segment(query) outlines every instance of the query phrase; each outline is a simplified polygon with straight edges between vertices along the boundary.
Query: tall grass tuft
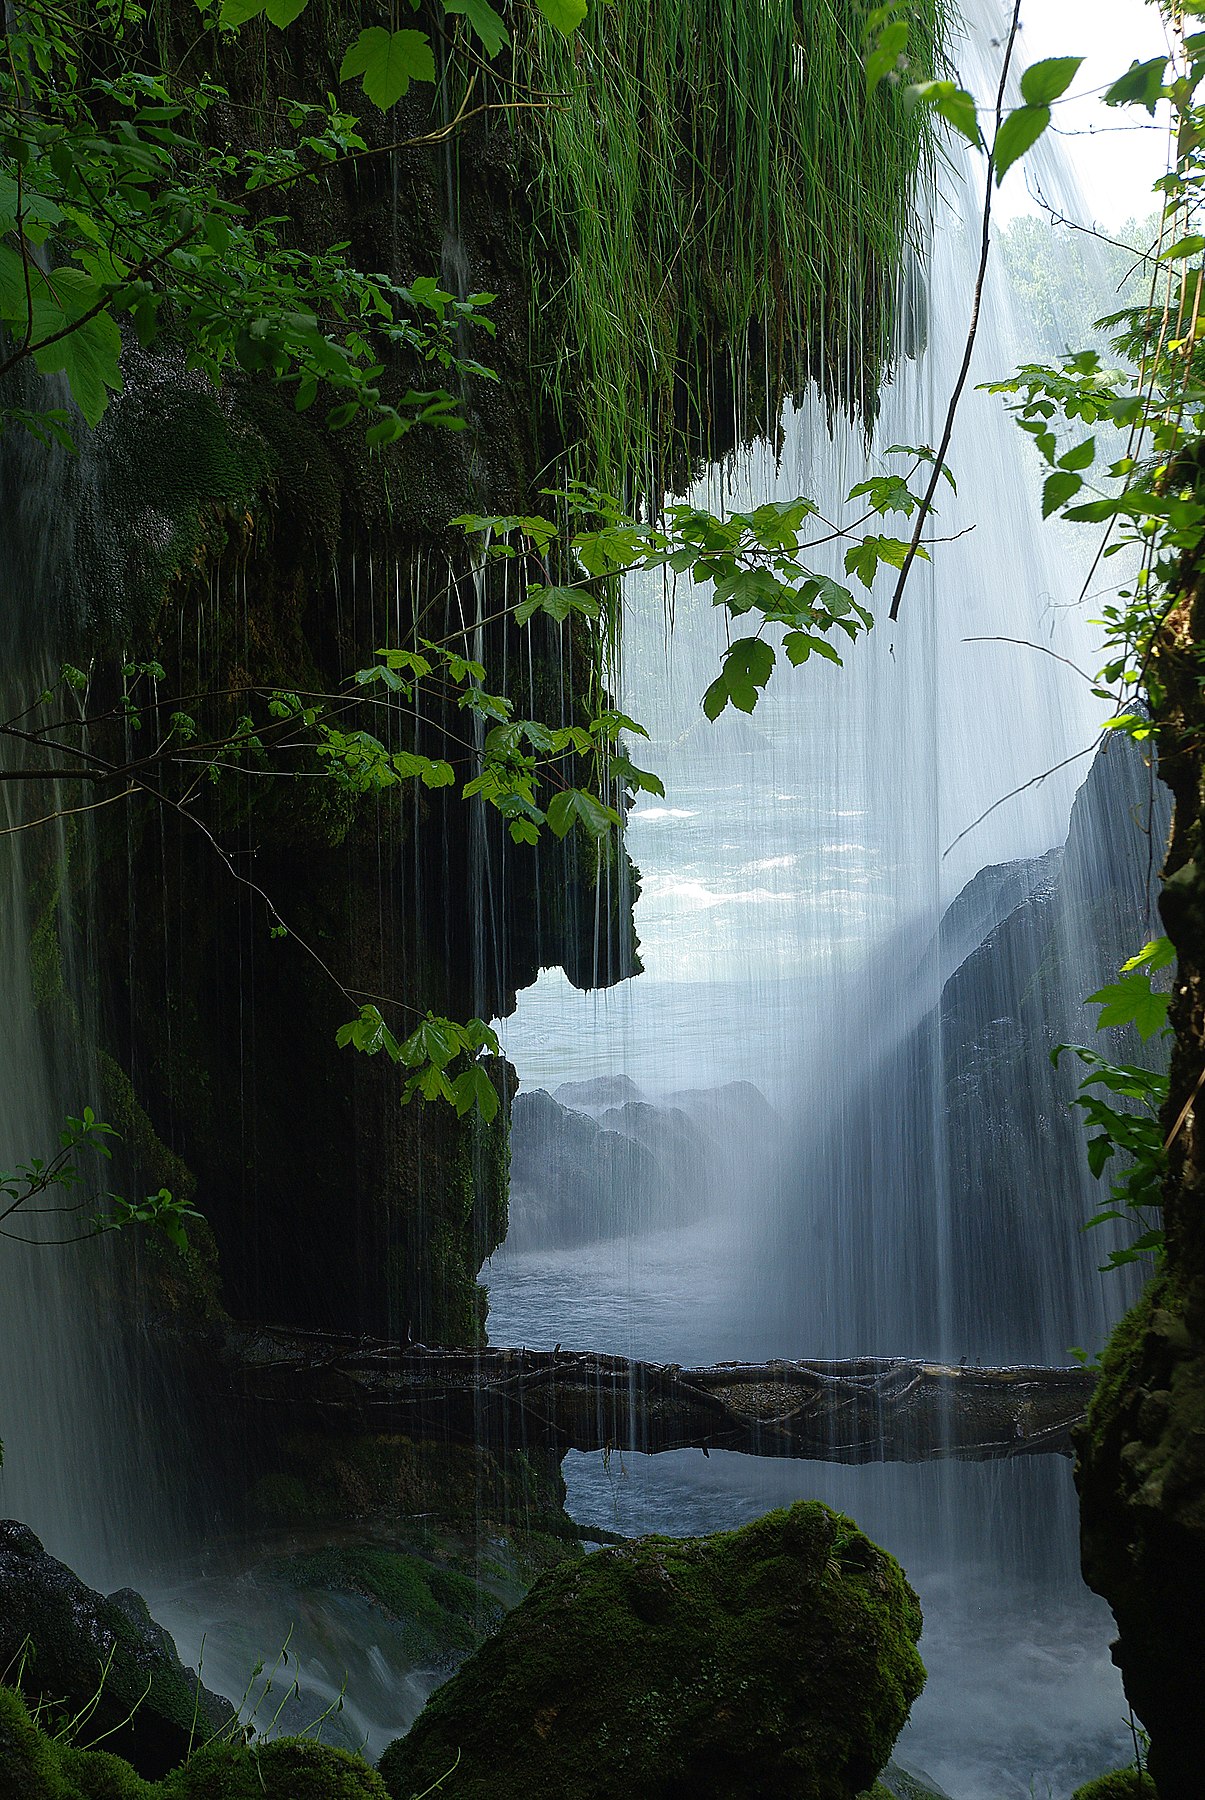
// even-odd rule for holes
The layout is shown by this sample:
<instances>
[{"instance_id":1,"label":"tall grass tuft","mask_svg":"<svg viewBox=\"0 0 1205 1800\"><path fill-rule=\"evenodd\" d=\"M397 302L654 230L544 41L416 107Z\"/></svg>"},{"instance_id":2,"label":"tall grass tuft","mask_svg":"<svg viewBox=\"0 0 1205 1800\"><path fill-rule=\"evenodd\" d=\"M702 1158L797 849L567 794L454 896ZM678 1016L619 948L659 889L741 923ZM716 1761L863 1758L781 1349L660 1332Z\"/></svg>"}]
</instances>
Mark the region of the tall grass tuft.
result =
<instances>
[{"instance_id":1,"label":"tall grass tuft","mask_svg":"<svg viewBox=\"0 0 1205 1800\"><path fill-rule=\"evenodd\" d=\"M894 304L909 235L914 184L931 148L924 114L885 83L867 100L859 0L612 0L598 5L573 39L562 38L528 8L530 38L515 60L549 95L548 105L514 113L534 150L536 227L532 240L534 372L555 413L568 472L628 498L682 485L698 457L721 455L749 433L774 430L783 402L816 382L829 404L869 420L891 361ZM944 0L916 0L910 55L922 73L937 59Z\"/></svg>"}]
</instances>

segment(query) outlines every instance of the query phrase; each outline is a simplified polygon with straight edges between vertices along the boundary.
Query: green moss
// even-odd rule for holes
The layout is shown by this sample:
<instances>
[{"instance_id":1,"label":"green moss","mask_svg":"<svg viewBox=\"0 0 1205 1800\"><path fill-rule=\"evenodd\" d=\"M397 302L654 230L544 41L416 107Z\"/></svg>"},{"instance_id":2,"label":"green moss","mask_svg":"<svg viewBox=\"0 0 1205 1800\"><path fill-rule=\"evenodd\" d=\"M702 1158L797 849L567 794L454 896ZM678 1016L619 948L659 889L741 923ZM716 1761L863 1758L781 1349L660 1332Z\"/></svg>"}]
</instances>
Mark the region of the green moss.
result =
<instances>
[{"instance_id":1,"label":"green moss","mask_svg":"<svg viewBox=\"0 0 1205 1800\"><path fill-rule=\"evenodd\" d=\"M1096 1778L1077 1789L1071 1800L1158 1800L1156 1788L1149 1774L1131 1768L1111 1772Z\"/></svg>"},{"instance_id":2,"label":"green moss","mask_svg":"<svg viewBox=\"0 0 1205 1800\"><path fill-rule=\"evenodd\" d=\"M475 1579L403 1551L371 1547L327 1548L314 1553L279 1560L267 1566L266 1573L299 1588L319 1588L360 1594L376 1602L404 1628L403 1648L416 1663L430 1662L449 1653L473 1649L482 1641L486 1627L501 1618L502 1607L485 1605Z\"/></svg>"},{"instance_id":3,"label":"green moss","mask_svg":"<svg viewBox=\"0 0 1205 1800\"><path fill-rule=\"evenodd\" d=\"M379 1776L357 1756L302 1739L283 1739L260 1746L230 1745L210 1746L190 1759L184 1767L165 1779L157 1793L165 1800L387 1800L387 1792Z\"/></svg>"},{"instance_id":4,"label":"green moss","mask_svg":"<svg viewBox=\"0 0 1205 1800\"><path fill-rule=\"evenodd\" d=\"M8 1688L0 1687L0 1793L8 1800L76 1800L61 1771L57 1749L51 1740L38 1731L21 1696Z\"/></svg>"},{"instance_id":5,"label":"green moss","mask_svg":"<svg viewBox=\"0 0 1205 1800\"><path fill-rule=\"evenodd\" d=\"M925 1675L915 1647L921 1624L919 1606L898 1567L848 1520L820 1505L801 1503L737 1532L699 1539L649 1538L604 1551L544 1578L459 1673L433 1696L410 1735L387 1749L380 1769L395 1800L405 1800L438 1779L460 1755L455 1784L456 1800L582 1800L628 1792L649 1800L690 1792L722 1792L732 1800L852 1800L885 1763Z\"/></svg>"},{"instance_id":6,"label":"green moss","mask_svg":"<svg viewBox=\"0 0 1205 1800\"><path fill-rule=\"evenodd\" d=\"M283 1739L260 1746L212 1742L159 1782L146 1782L120 1757L61 1744L39 1729L19 1695L0 1687L0 1800L389 1800L381 1778L359 1757L303 1739Z\"/></svg>"},{"instance_id":7,"label":"green moss","mask_svg":"<svg viewBox=\"0 0 1205 1800\"><path fill-rule=\"evenodd\" d=\"M1104 1435L1114 1428L1125 1389L1133 1381L1143 1339L1164 1298L1165 1282L1157 1278L1149 1284L1133 1307L1125 1314L1114 1329L1100 1358L1100 1374L1093 1393L1083 1431L1092 1446L1098 1445Z\"/></svg>"},{"instance_id":8,"label":"green moss","mask_svg":"<svg viewBox=\"0 0 1205 1800\"><path fill-rule=\"evenodd\" d=\"M106 1752L64 1747L59 1752L63 1776L73 1796L77 1790L82 1800L154 1800L160 1791L159 1787L142 1779L127 1762Z\"/></svg>"}]
</instances>

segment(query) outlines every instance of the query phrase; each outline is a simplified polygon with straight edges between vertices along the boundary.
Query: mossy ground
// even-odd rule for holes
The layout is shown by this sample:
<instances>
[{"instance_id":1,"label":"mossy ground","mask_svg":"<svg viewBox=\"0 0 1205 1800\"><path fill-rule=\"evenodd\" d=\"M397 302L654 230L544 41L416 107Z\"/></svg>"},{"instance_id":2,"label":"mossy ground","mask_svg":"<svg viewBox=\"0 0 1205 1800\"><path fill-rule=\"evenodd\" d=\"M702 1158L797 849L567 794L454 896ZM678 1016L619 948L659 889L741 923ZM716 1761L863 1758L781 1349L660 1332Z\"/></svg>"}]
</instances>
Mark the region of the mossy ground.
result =
<instances>
[{"instance_id":1,"label":"mossy ground","mask_svg":"<svg viewBox=\"0 0 1205 1800\"><path fill-rule=\"evenodd\" d=\"M1077 1789L1071 1800L1158 1800L1157 1792L1153 1781L1149 1774L1133 1767L1107 1773L1096 1778Z\"/></svg>"},{"instance_id":2,"label":"mossy ground","mask_svg":"<svg viewBox=\"0 0 1205 1800\"><path fill-rule=\"evenodd\" d=\"M817 1504L799 1504L736 1532L700 1539L649 1538L607 1550L544 1578L452 1681L434 1695L411 1734L386 1750L380 1769L395 1800L409 1800L458 1762L456 1800L591 1800L621 1792L671 1800L705 1792L746 1800L852 1800L882 1768L925 1675L914 1645L920 1630L920 1609L898 1566L844 1518Z\"/></svg>"},{"instance_id":3,"label":"mossy ground","mask_svg":"<svg viewBox=\"0 0 1205 1800\"><path fill-rule=\"evenodd\" d=\"M108 1754L62 1743L40 1730L19 1694L0 1687L0 1800L387 1800L387 1792L379 1776L359 1757L303 1739L283 1739L260 1746L228 1743L211 1743L158 1782L146 1782L124 1761Z\"/></svg>"}]
</instances>

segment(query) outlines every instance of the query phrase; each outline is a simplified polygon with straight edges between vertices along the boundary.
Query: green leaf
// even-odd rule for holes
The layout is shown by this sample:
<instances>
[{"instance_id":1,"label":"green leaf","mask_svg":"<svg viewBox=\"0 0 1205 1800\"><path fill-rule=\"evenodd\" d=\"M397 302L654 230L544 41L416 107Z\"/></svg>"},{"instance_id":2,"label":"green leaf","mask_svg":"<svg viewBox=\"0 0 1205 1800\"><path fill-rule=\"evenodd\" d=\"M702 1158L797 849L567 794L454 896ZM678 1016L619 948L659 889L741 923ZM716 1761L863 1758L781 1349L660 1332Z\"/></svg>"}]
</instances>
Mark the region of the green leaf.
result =
<instances>
[{"instance_id":1,"label":"green leaf","mask_svg":"<svg viewBox=\"0 0 1205 1800\"><path fill-rule=\"evenodd\" d=\"M1078 471L1090 467L1095 459L1096 447L1095 437L1090 437L1058 458L1058 468L1065 470Z\"/></svg>"},{"instance_id":2,"label":"green leaf","mask_svg":"<svg viewBox=\"0 0 1205 1800\"><path fill-rule=\"evenodd\" d=\"M843 661L835 647L822 638L796 631L786 633L783 642L783 646L792 665L797 667L808 660L813 653L839 665Z\"/></svg>"},{"instance_id":3,"label":"green leaf","mask_svg":"<svg viewBox=\"0 0 1205 1800\"><path fill-rule=\"evenodd\" d=\"M1176 960L1176 950L1168 937L1162 936L1148 942L1139 953L1122 964L1122 972L1127 973L1145 966L1151 973L1174 964Z\"/></svg>"},{"instance_id":4,"label":"green leaf","mask_svg":"<svg viewBox=\"0 0 1205 1800\"><path fill-rule=\"evenodd\" d=\"M75 328L57 342L35 352L35 362L43 374L63 372L71 389L72 396L89 425L95 427L106 409L110 390L121 391L123 385L120 367L121 337L117 323L106 313L102 313Z\"/></svg>"},{"instance_id":5,"label":"green leaf","mask_svg":"<svg viewBox=\"0 0 1205 1800\"><path fill-rule=\"evenodd\" d=\"M520 626L527 624L537 611L542 611L557 622L563 622L571 612L576 611L591 619L598 618L600 610L599 601L582 589L568 586L548 587L533 584L528 587L526 598L516 607L514 615L516 624Z\"/></svg>"},{"instance_id":6,"label":"green leaf","mask_svg":"<svg viewBox=\"0 0 1205 1800\"><path fill-rule=\"evenodd\" d=\"M1003 122L996 136L994 148L995 179L998 187L1006 172L1041 136L1050 124L1050 111L1047 105L1021 107L1013 111Z\"/></svg>"},{"instance_id":7,"label":"green leaf","mask_svg":"<svg viewBox=\"0 0 1205 1800\"><path fill-rule=\"evenodd\" d=\"M976 149L982 142L974 97L966 90L958 87L955 82L947 80L933 80L915 84L908 90L918 101L930 105Z\"/></svg>"},{"instance_id":8,"label":"green leaf","mask_svg":"<svg viewBox=\"0 0 1205 1800\"><path fill-rule=\"evenodd\" d=\"M1082 477L1075 473L1067 470L1057 470L1046 481L1043 488L1042 513L1043 519L1048 518L1062 506L1065 501L1077 493L1083 485Z\"/></svg>"},{"instance_id":9,"label":"green leaf","mask_svg":"<svg viewBox=\"0 0 1205 1800\"><path fill-rule=\"evenodd\" d=\"M1166 249L1160 253L1160 260L1184 260L1200 254L1205 248L1205 238L1198 234L1190 234L1174 242Z\"/></svg>"},{"instance_id":10,"label":"green leaf","mask_svg":"<svg viewBox=\"0 0 1205 1800\"><path fill-rule=\"evenodd\" d=\"M906 21L897 20L887 24L881 32L866 60L866 72L867 92L872 93L882 80L896 70L907 48L910 27Z\"/></svg>"},{"instance_id":11,"label":"green leaf","mask_svg":"<svg viewBox=\"0 0 1205 1800\"><path fill-rule=\"evenodd\" d=\"M336 1043L339 1048L351 1046L365 1054L374 1055L384 1049L394 1062L401 1060L401 1050L396 1039L385 1024L378 1008L370 1003L362 1006L358 1018L340 1027L336 1034Z\"/></svg>"},{"instance_id":12,"label":"green leaf","mask_svg":"<svg viewBox=\"0 0 1205 1800\"><path fill-rule=\"evenodd\" d=\"M463 1117L475 1107L480 1113L487 1124L493 1121L499 1109L499 1095L486 1070L479 1064L474 1063L452 1082L452 1094L458 1116Z\"/></svg>"},{"instance_id":13,"label":"green leaf","mask_svg":"<svg viewBox=\"0 0 1205 1800\"><path fill-rule=\"evenodd\" d=\"M1024 100L1031 106L1042 108L1063 95L1081 66L1083 59L1079 57L1058 57L1039 61L1026 69L1021 78L1021 90Z\"/></svg>"},{"instance_id":14,"label":"green leaf","mask_svg":"<svg viewBox=\"0 0 1205 1800\"><path fill-rule=\"evenodd\" d=\"M1102 1009L1097 1024L1098 1031L1132 1023L1145 1041L1166 1025L1170 995L1152 991L1149 976L1129 973L1116 983L1108 984L1088 997L1086 1004L1100 1004Z\"/></svg>"},{"instance_id":15,"label":"green leaf","mask_svg":"<svg viewBox=\"0 0 1205 1800\"><path fill-rule=\"evenodd\" d=\"M454 1104L454 1096L452 1087L442 1069L433 1064L429 1064L417 1072L407 1084L408 1093L417 1090L427 1102L441 1099Z\"/></svg>"},{"instance_id":16,"label":"green leaf","mask_svg":"<svg viewBox=\"0 0 1205 1800\"><path fill-rule=\"evenodd\" d=\"M775 662L775 652L770 644L758 638L743 638L733 643L726 652L723 673L728 702L742 712L753 713L760 691L770 678Z\"/></svg>"},{"instance_id":17,"label":"green leaf","mask_svg":"<svg viewBox=\"0 0 1205 1800\"><path fill-rule=\"evenodd\" d=\"M598 839L606 835L611 828L622 823L615 811L584 790L569 789L556 794L548 805L547 816L549 827L557 837L563 839L576 822L589 836Z\"/></svg>"},{"instance_id":18,"label":"green leaf","mask_svg":"<svg viewBox=\"0 0 1205 1800\"><path fill-rule=\"evenodd\" d=\"M407 92L412 80L435 82L435 66L431 45L425 34L414 30L389 31L379 26L364 30L346 52L340 70L340 82L360 75L366 97L383 110L390 108Z\"/></svg>"},{"instance_id":19,"label":"green leaf","mask_svg":"<svg viewBox=\"0 0 1205 1800\"><path fill-rule=\"evenodd\" d=\"M571 34L586 19L588 8L588 0L535 0L539 10L554 27L566 35Z\"/></svg>"},{"instance_id":20,"label":"green leaf","mask_svg":"<svg viewBox=\"0 0 1205 1800\"><path fill-rule=\"evenodd\" d=\"M1141 63L1133 61L1130 69L1107 89L1103 96L1107 105L1141 104L1153 117L1161 94L1167 65L1166 55Z\"/></svg>"},{"instance_id":21,"label":"green leaf","mask_svg":"<svg viewBox=\"0 0 1205 1800\"><path fill-rule=\"evenodd\" d=\"M451 1020L430 1015L399 1047L399 1058L408 1068L419 1069L428 1064L439 1070L444 1069L465 1047L464 1030Z\"/></svg>"},{"instance_id":22,"label":"green leaf","mask_svg":"<svg viewBox=\"0 0 1205 1800\"><path fill-rule=\"evenodd\" d=\"M487 0L443 0L445 13L464 16L468 25L481 42L488 56L493 59L510 40L504 22Z\"/></svg>"},{"instance_id":23,"label":"green leaf","mask_svg":"<svg viewBox=\"0 0 1205 1800\"><path fill-rule=\"evenodd\" d=\"M263 13L268 0L223 0L219 22L224 27L236 27Z\"/></svg>"},{"instance_id":24,"label":"green leaf","mask_svg":"<svg viewBox=\"0 0 1205 1800\"><path fill-rule=\"evenodd\" d=\"M265 11L267 17L276 26L284 28L291 24L307 6L309 0L267 0Z\"/></svg>"},{"instance_id":25,"label":"green leaf","mask_svg":"<svg viewBox=\"0 0 1205 1800\"><path fill-rule=\"evenodd\" d=\"M611 756L609 763L609 772L612 777L621 781L628 787L637 791L649 792L660 797L665 797L665 787L660 778L651 772L639 768L625 755L620 754Z\"/></svg>"},{"instance_id":26,"label":"green leaf","mask_svg":"<svg viewBox=\"0 0 1205 1800\"><path fill-rule=\"evenodd\" d=\"M1115 1152L1116 1147L1108 1137L1102 1135L1088 1140L1087 1149L1087 1157L1091 1174L1098 1179L1107 1163Z\"/></svg>"}]
</instances>

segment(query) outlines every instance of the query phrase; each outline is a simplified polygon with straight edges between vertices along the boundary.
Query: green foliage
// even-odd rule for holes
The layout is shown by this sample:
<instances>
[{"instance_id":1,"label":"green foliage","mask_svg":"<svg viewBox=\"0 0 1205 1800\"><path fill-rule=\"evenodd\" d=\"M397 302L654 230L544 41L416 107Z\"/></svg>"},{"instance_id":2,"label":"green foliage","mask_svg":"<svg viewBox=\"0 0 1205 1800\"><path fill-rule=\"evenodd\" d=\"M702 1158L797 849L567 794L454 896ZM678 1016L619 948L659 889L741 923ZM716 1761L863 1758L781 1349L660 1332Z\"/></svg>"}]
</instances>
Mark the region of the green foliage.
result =
<instances>
[{"instance_id":1,"label":"green foliage","mask_svg":"<svg viewBox=\"0 0 1205 1800\"><path fill-rule=\"evenodd\" d=\"M1087 1155L1091 1174L1099 1180L1115 1155L1124 1159L1123 1171L1113 1180L1108 1204L1084 1225L1085 1231L1105 1223L1140 1224L1139 1235L1124 1247L1110 1252L1105 1271L1163 1252L1163 1231L1154 1219L1160 1208L1168 1157L1160 1117L1170 1087L1166 1073L1139 1065L1117 1065L1083 1046L1058 1045L1050 1054L1056 1067L1064 1053L1074 1055L1088 1070L1073 1104L1081 1109L1088 1130ZM1173 965L1176 953L1166 937L1153 940L1123 965L1120 979L1090 996L1088 1002L1102 1005L1097 1030L1134 1025L1144 1042L1156 1035L1165 1036L1169 994L1152 992L1150 976ZM1122 1103L1114 1106L1106 1095Z\"/></svg>"},{"instance_id":2,"label":"green foliage","mask_svg":"<svg viewBox=\"0 0 1205 1800\"><path fill-rule=\"evenodd\" d=\"M0 374L28 360L45 374L62 373L87 424L95 425L122 384L122 320L145 348L168 335L214 383L238 369L291 383L301 410L324 392L332 429L360 420L372 445L388 444L418 423L457 426L458 405L441 378L486 373L460 349L463 328L486 325L484 295L458 300L427 277L410 285L355 269L338 243L316 253L295 248L290 228L290 190L319 180L333 167L368 150L355 119L334 101L288 109L289 134L265 148L229 148L208 124L229 97L209 80L145 72L147 23L140 8L108 8L81 56L81 6L24 8L7 33L0 77L0 323L7 336ZM381 103L410 79L435 79L430 45L422 33L372 28L349 51L345 71L359 73ZM261 13L284 25L302 9L295 4L235 5L229 0L221 13L204 6L203 29L218 30ZM62 439L69 427L61 409L39 414L17 407L0 412L0 421ZM381 385L387 362L397 359L429 379L388 400Z\"/></svg>"},{"instance_id":3,"label":"green foliage","mask_svg":"<svg viewBox=\"0 0 1205 1800\"><path fill-rule=\"evenodd\" d=\"M427 1101L440 1099L453 1105L460 1117L476 1109L487 1125L495 1119L500 1105L499 1093L481 1059L501 1054L497 1036L485 1022L475 1019L463 1024L429 1013L408 1037L400 1041L387 1025L375 1003L365 1003L357 1018L340 1027L335 1037L338 1048L352 1047L371 1057L383 1051L390 1060L408 1070L402 1093L403 1106L417 1094Z\"/></svg>"},{"instance_id":4,"label":"green foliage","mask_svg":"<svg viewBox=\"0 0 1205 1800\"><path fill-rule=\"evenodd\" d=\"M81 1117L68 1116L60 1135L60 1148L49 1158L34 1157L13 1171L0 1171L0 1235L33 1244L64 1244L137 1225L156 1227L180 1252L187 1249L186 1221L202 1217L190 1204L165 1187L135 1202L110 1192L93 1193L78 1159L84 1157L111 1160L110 1142L119 1136L114 1127L97 1118L91 1107L85 1107ZM19 1213L23 1220L85 1214L78 1222L85 1228L64 1237L25 1236L9 1223Z\"/></svg>"},{"instance_id":5,"label":"green foliage","mask_svg":"<svg viewBox=\"0 0 1205 1800\"><path fill-rule=\"evenodd\" d=\"M869 10L863 25L865 76L868 92L872 93L882 83L899 88L922 110L933 111L977 149L983 144L975 96L950 79L918 79L913 65L912 32L914 7L905 0L890 0ZM990 148L995 182L998 187L1008 170L1032 147L1051 125L1051 105L1065 94L1083 62L1081 57L1056 57L1030 64L1021 77L1022 105L1009 109L1000 120Z\"/></svg>"},{"instance_id":6,"label":"green foliage","mask_svg":"<svg viewBox=\"0 0 1205 1800\"><path fill-rule=\"evenodd\" d=\"M1147 1771L1132 1767L1113 1771L1093 1779L1076 1790L1071 1800L1159 1800L1154 1780Z\"/></svg>"},{"instance_id":7,"label":"green foliage","mask_svg":"<svg viewBox=\"0 0 1205 1800\"><path fill-rule=\"evenodd\" d=\"M44 1720L32 1716L18 1693L0 1687L0 1787L18 1800L388 1800L387 1791L376 1774L362 1759L305 1738L282 1738L268 1743L210 1742L160 1781L144 1781L126 1761L100 1751L79 1749L47 1732Z\"/></svg>"},{"instance_id":8,"label":"green foliage","mask_svg":"<svg viewBox=\"0 0 1205 1800\"><path fill-rule=\"evenodd\" d=\"M1173 67L1165 57L1134 64L1105 93L1108 104L1154 112L1161 99L1170 103L1176 139L1175 163L1155 185L1163 206L1155 251L1144 259L1143 299L1099 322L1111 332L1119 366L1109 367L1096 350L1081 351L1055 366L1030 364L989 390L1010 395L1010 409L1051 471L1045 482L1043 511L1077 523L1105 527L1098 558L1130 551L1138 563L1137 579L1102 610L1109 656L1095 692L1114 705L1108 725L1140 739L1150 736L1164 695L1151 655L1162 623L1177 597L1181 570L1195 566L1205 532L1205 507L1200 496L1196 447L1205 432L1205 388L1200 351L1205 325L1201 307L1205 245L1205 106L1200 97L1205 74L1205 30L1184 35L1182 62ZM1105 432L1065 444L1069 426L1104 426Z\"/></svg>"},{"instance_id":9,"label":"green foliage","mask_svg":"<svg viewBox=\"0 0 1205 1800\"><path fill-rule=\"evenodd\" d=\"M835 631L854 641L873 625L873 616L844 585L825 573L813 553L845 542L844 569L869 590L880 567L901 567L908 543L865 526L893 514L911 515L920 504L909 483L934 454L928 447L894 446L886 454L911 458L908 474L880 473L852 486L846 500L856 515L846 523L829 523L807 496L719 516L690 503L667 504L656 523L633 520L612 496L581 483L547 493L560 503L569 523L584 513L592 523L566 533L565 549L579 580L550 588L538 583L515 608L515 621L527 625L539 610L563 618L574 610L595 614L584 602L594 589L635 570L663 572L669 580L680 574L712 587L713 602L735 619L758 618L758 635L741 637L727 647L720 671L702 698L703 711L713 721L729 706L751 714L776 664L777 650L764 633L778 630L789 662L797 667L814 655L839 664L842 657L826 635ZM523 574L541 570L559 529L554 519L464 516L456 522L484 540L483 555L519 561ZM601 770L647 787L651 777L612 756ZM557 819L600 824L597 811L560 804Z\"/></svg>"}]
</instances>

